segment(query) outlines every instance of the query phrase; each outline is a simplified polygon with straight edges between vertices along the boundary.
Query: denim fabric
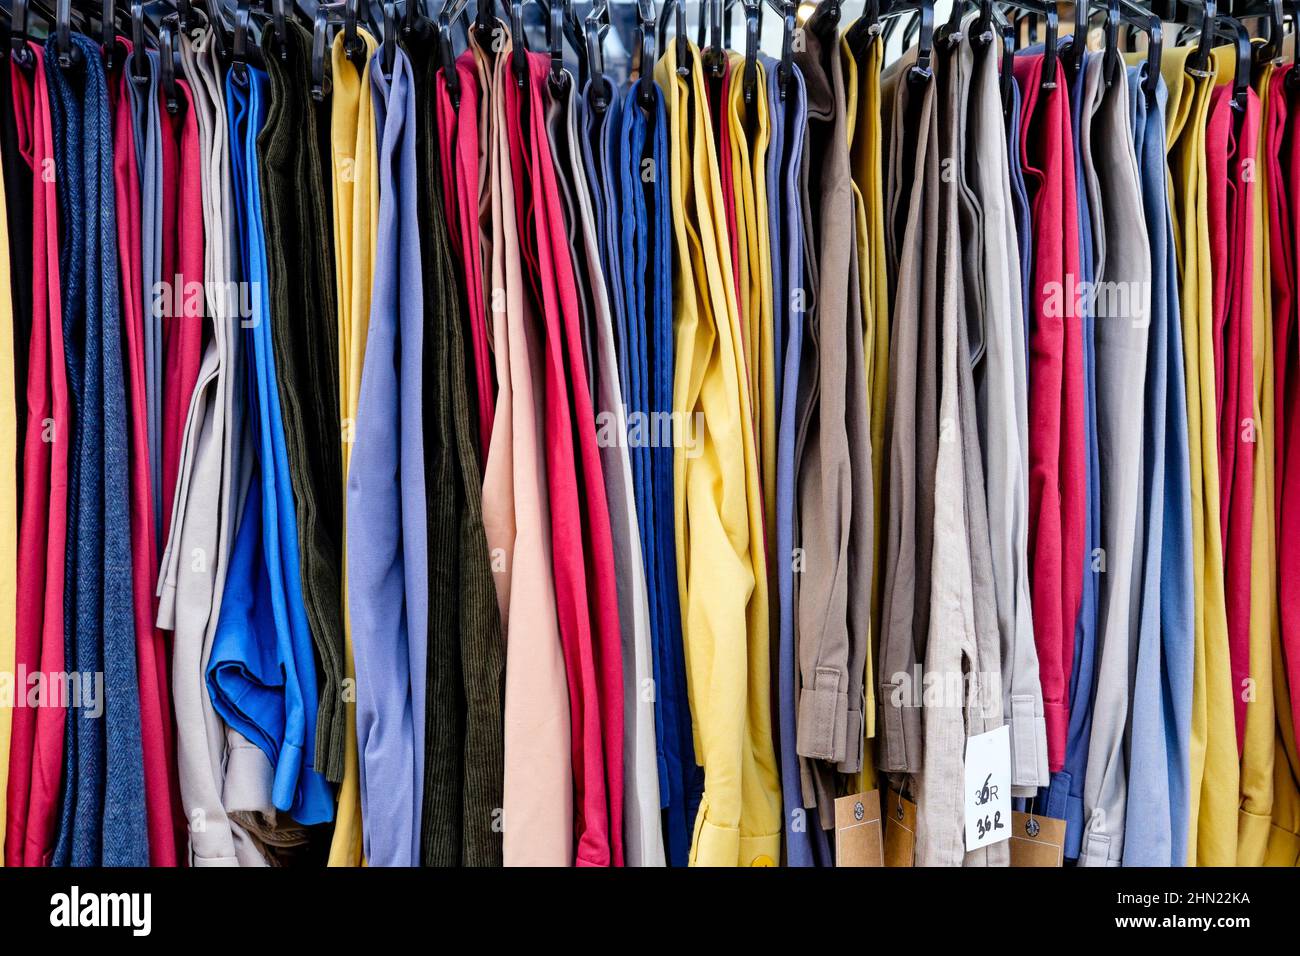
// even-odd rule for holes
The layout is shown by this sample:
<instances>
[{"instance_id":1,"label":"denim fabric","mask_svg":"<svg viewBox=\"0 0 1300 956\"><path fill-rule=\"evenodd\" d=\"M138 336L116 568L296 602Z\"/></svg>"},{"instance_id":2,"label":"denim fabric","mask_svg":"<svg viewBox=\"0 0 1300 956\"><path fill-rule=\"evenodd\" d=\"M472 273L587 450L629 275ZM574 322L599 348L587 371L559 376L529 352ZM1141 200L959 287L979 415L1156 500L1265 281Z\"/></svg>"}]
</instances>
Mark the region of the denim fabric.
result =
<instances>
[{"instance_id":1,"label":"denim fabric","mask_svg":"<svg viewBox=\"0 0 1300 956\"><path fill-rule=\"evenodd\" d=\"M123 374L112 152L107 84L97 43L77 33L71 38L85 64L66 72L55 64L51 40L47 65L56 142L60 203L67 240L60 248L65 340L76 422L69 477L69 544L65 597L65 654L71 668L88 680L102 672L102 714L92 716L84 707L72 706L65 747L63 803L54 860L57 866L147 866L149 862L133 615L128 486L129 475L125 388Z\"/></svg>"}]
</instances>

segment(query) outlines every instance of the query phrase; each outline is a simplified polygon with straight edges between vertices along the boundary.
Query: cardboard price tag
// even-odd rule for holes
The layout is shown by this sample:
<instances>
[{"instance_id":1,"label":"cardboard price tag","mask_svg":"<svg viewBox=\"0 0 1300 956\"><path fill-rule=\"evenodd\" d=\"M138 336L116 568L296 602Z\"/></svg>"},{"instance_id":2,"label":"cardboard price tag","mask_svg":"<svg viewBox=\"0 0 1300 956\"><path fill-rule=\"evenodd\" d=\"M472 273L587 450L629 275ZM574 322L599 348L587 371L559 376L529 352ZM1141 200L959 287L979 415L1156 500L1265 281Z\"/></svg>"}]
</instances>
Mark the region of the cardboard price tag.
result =
<instances>
[{"instance_id":1,"label":"cardboard price tag","mask_svg":"<svg viewBox=\"0 0 1300 956\"><path fill-rule=\"evenodd\" d=\"M996 729L967 739L964 766L965 849L969 851L1009 839L1011 835L1011 776L1009 728L1004 725Z\"/></svg>"},{"instance_id":2,"label":"cardboard price tag","mask_svg":"<svg viewBox=\"0 0 1300 956\"><path fill-rule=\"evenodd\" d=\"M885 813L885 865L889 867L913 867L915 859L916 823L916 806L914 802L904 797L900 791L888 789Z\"/></svg>"},{"instance_id":3,"label":"cardboard price tag","mask_svg":"<svg viewBox=\"0 0 1300 956\"><path fill-rule=\"evenodd\" d=\"M879 791L873 790L836 799L834 804L836 839L835 843L836 867L884 866Z\"/></svg>"},{"instance_id":4,"label":"cardboard price tag","mask_svg":"<svg viewBox=\"0 0 1300 956\"><path fill-rule=\"evenodd\" d=\"M1063 867L1063 852L1066 827L1065 821L1049 817L1018 812L1013 812L1010 842L1010 865L1014 867Z\"/></svg>"}]
</instances>

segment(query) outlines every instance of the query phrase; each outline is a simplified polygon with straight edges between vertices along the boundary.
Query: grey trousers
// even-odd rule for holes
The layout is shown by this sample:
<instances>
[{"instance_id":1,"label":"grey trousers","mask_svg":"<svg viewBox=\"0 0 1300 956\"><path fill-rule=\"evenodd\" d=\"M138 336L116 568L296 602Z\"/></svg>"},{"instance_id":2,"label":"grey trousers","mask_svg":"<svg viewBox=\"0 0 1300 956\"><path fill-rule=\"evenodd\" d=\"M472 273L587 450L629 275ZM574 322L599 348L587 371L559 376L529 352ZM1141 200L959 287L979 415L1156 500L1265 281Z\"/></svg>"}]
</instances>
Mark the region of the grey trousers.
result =
<instances>
[{"instance_id":1,"label":"grey trousers","mask_svg":"<svg viewBox=\"0 0 1300 956\"><path fill-rule=\"evenodd\" d=\"M1143 407L1152 274L1139 171L1130 121L1127 71L1119 68L1109 87L1104 80L1104 57L1092 57L1085 77L1081 147L1095 250L1095 394L1100 461L1102 566L1100 575L1095 681L1093 685L1092 722L1084 789L1084 832L1079 863L1086 866L1121 865L1127 797L1125 738L1140 623L1142 505Z\"/></svg>"}]
</instances>

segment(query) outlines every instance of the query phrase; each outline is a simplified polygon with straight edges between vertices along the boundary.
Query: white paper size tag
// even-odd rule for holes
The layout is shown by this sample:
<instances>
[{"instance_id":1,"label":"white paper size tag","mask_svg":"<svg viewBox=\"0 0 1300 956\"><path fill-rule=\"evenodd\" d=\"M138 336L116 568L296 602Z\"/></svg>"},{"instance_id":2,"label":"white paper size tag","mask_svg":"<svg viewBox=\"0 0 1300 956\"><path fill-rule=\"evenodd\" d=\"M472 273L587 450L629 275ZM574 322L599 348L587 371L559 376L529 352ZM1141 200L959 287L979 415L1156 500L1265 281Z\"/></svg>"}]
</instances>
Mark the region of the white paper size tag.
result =
<instances>
[{"instance_id":1,"label":"white paper size tag","mask_svg":"<svg viewBox=\"0 0 1300 956\"><path fill-rule=\"evenodd\" d=\"M1004 725L996 729L967 739L965 753L964 793L965 821L965 847L967 851L990 845L1010 838L1012 825L1010 793L1011 784L1009 727Z\"/></svg>"}]
</instances>

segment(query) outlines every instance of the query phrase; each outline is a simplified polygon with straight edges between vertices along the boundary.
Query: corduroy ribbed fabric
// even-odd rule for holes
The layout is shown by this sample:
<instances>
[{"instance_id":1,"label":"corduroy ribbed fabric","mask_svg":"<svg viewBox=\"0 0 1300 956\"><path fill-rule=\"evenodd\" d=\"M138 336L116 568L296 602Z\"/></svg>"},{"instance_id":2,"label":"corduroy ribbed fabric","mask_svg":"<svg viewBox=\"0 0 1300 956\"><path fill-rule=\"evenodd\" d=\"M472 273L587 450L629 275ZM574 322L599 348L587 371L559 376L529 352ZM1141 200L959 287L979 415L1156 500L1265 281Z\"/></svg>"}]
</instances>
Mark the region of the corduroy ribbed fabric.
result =
<instances>
[{"instance_id":1,"label":"corduroy ribbed fabric","mask_svg":"<svg viewBox=\"0 0 1300 956\"><path fill-rule=\"evenodd\" d=\"M124 338L124 354L130 450L130 516L133 545L133 606L141 703L141 725L150 830L150 864L176 866L178 833L172 820L173 796L178 800L174 775L175 743L171 733L173 724L166 670L167 656L161 631L155 627L156 613L155 589L158 563L149 469L143 351L144 315L172 307L174 290L169 282L158 290L141 289L140 184L134 141L135 112L128 87L132 80L127 70L115 70L110 79L114 136L113 155ZM129 41L121 41L128 58L132 51Z\"/></svg>"},{"instance_id":2,"label":"corduroy ribbed fabric","mask_svg":"<svg viewBox=\"0 0 1300 956\"><path fill-rule=\"evenodd\" d=\"M474 365L472 318L460 307L454 254L447 225L439 152L435 89L436 62L425 47L411 53L416 85L419 222L425 291L424 437L429 539L429 643L426 705L422 858L425 865L496 866L502 863L502 834L495 817L502 805L504 660L499 611L484 527L480 470L475 434L482 421L471 410L469 371Z\"/></svg>"},{"instance_id":3,"label":"corduroy ribbed fabric","mask_svg":"<svg viewBox=\"0 0 1300 956\"><path fill-rule=\"evenodd\" d=\"M280 54L266 58L272 96L266 124L258 139L259 171L262 175L271 307L278 320L271 325L277 381L284 416L290 475L297 507L298 547L302 564L303 594L321 678L314 766L333 783L342 780L346 711L344 706L341 565L343 510L342 468L339 441L338 350L331 214L318 128L321 118L309 90L311 36L291 20Z\"/></svg>"}]
</instances>

